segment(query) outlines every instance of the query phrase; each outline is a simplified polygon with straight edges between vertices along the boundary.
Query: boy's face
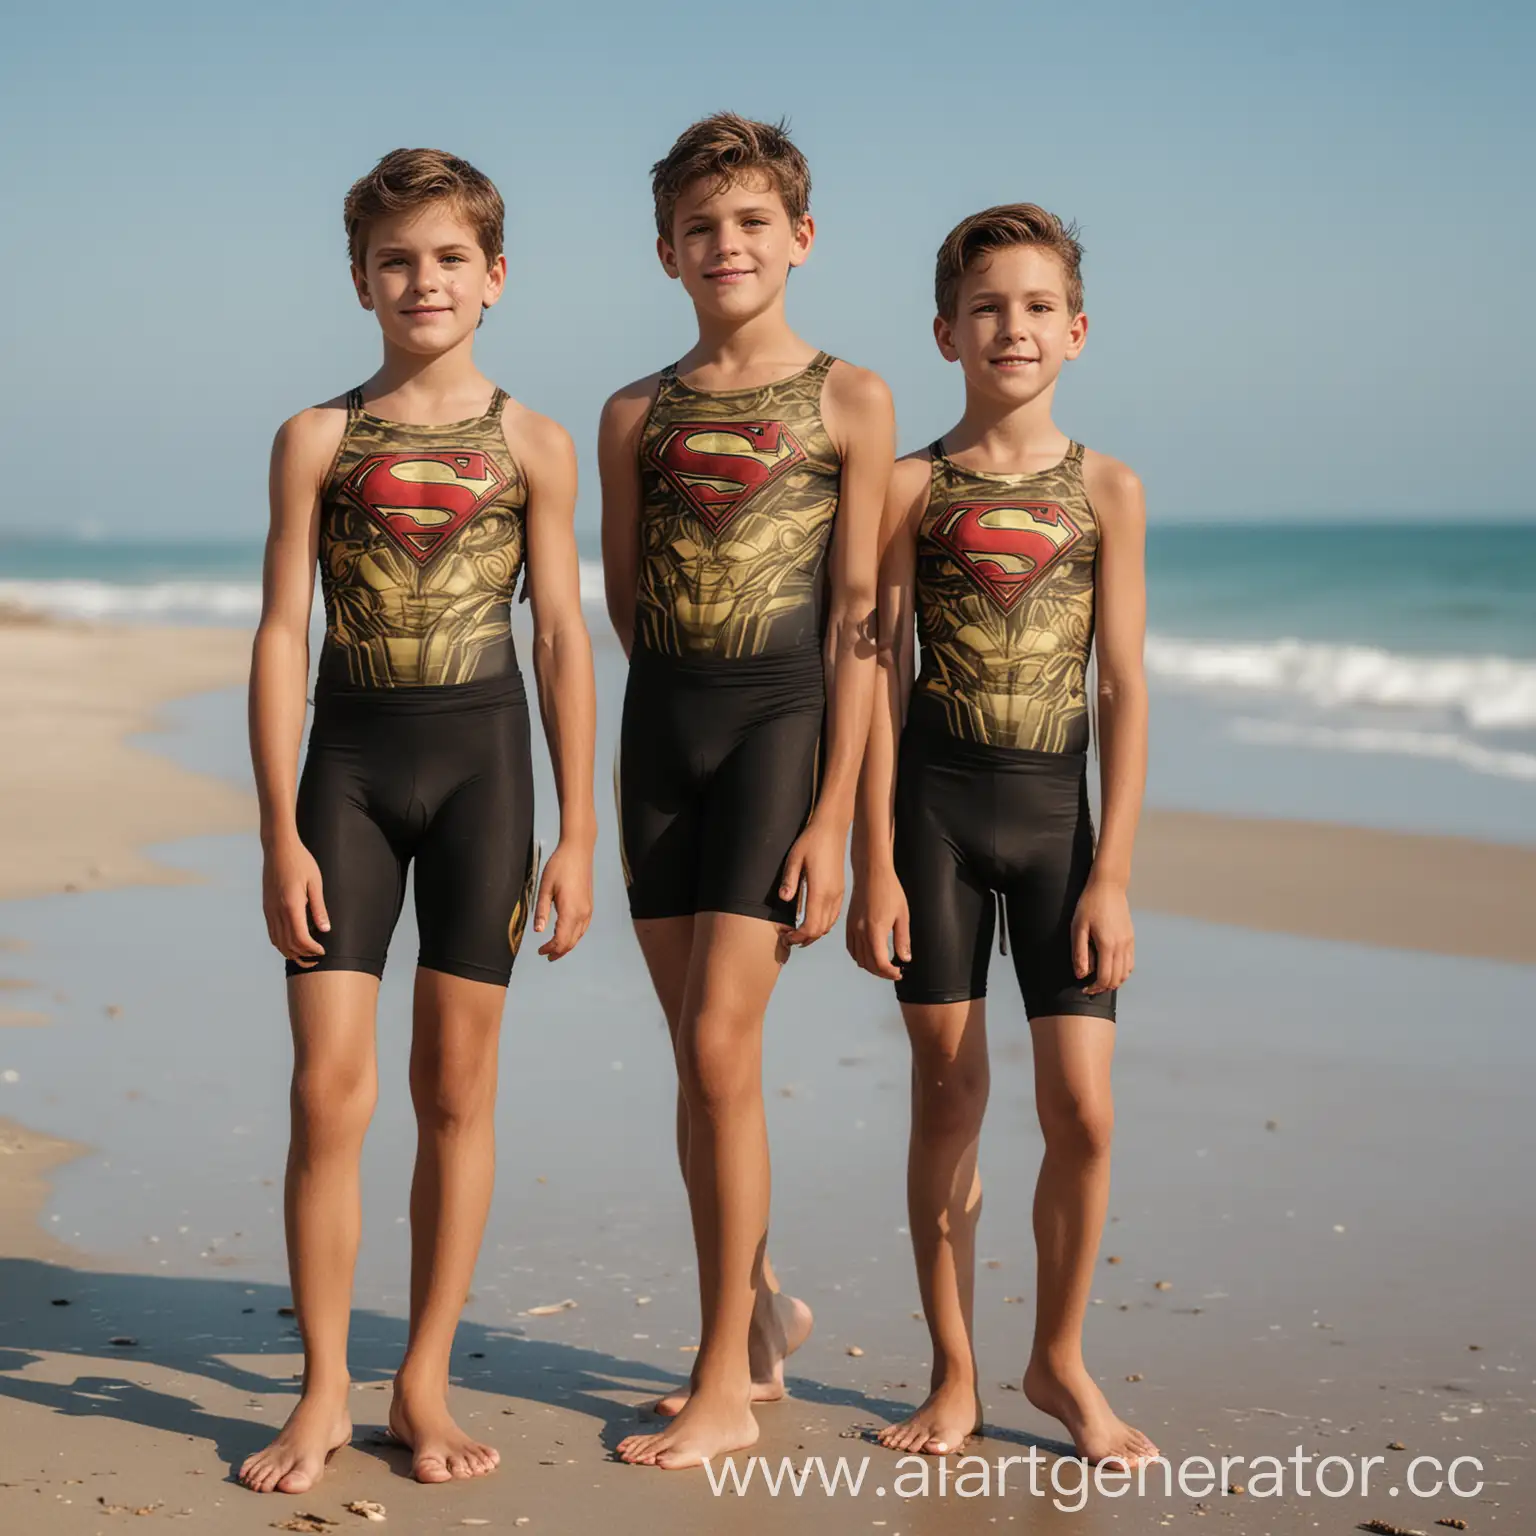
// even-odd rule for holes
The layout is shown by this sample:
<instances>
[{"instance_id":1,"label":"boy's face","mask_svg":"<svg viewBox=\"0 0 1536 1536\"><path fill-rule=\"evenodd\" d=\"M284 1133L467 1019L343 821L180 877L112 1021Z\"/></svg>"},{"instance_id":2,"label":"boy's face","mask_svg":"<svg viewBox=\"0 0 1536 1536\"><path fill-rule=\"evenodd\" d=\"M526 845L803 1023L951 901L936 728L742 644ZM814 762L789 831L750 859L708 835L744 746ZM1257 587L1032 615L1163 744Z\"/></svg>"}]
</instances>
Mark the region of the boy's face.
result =
<instances>
[{"instance_id":1,"label":"boy's face","mask_svg":"<svg viewBox=\"0 0 1536 1536\"><path fill-rule=\"evenodd\" d=\"M353 278L361 304L376 314L387 341L409 352L430 356L445 352L472 334L481 319L482 309L495 303L503 291L506 267L503 255L489 263L472 227L447 203L438 203L378 220L368 228L363 267L353 267Z\"/></svg>"},{"instance_id":2,"label":"boy's face","mask_svg":"<svg viewBox=\"0 0 1536 1536\"><path fill-rule=\"evenodd\" d=\"M658 255L669 276L679 279L699 312L738 324L765 311L783 294L789 269L805 262L814 241L814 224L809 214L793 225L780 195L768 177L750 175L721 189L712 179L702 178L685 187L673 212L673 241L658 239Z\"/></svg>"},{"instance_id":3,"label":"boy's face","mask_svg":"<svg viewBox=\"0 0 1536 1536\"><path fill-rule=\"evenodd\" d=\"M1086 314L1069 312L1063 264L1053 252L1034 246L1010 246L989 253L974 261L962 277L955 316L935 318L935 339L945 359L961 362L968 388L1010 405L1025 404L1053 386L1065 361L1077 358L1085 342L1088 325Z\"/></svg>"}]
</instances>

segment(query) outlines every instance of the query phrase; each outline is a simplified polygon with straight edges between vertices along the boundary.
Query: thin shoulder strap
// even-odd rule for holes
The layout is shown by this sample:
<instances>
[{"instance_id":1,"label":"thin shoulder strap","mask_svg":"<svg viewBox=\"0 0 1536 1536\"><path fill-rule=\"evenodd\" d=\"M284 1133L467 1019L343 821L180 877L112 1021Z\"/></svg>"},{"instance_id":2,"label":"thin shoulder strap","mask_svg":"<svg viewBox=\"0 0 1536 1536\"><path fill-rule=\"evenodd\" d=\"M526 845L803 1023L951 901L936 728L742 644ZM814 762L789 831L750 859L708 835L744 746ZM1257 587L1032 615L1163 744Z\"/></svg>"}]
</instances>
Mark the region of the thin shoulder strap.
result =
<instances>
[{"instance_id":1,"label":"thin shoulder strap","mask_svg":"<svg viewBox=\"0 0 1536 1536\"><path fill-rule=\"evenodd\" d=\"M499 418L509 398L508 393L498 385L494 390L492 398L485 414L487 419Z\"/></svg>"},{"instance_id":2,"label":"thin shoulder strap","mask_svg":"<svg viewBox=\"0 0 1536 1536\"><path fill-rule=\"evenodd\" d=\"M931 443L928 450L932 459L936 463L948 463L948 457L944 449L942 435Z\"/></svg>"},{"instance_id":3,"label":"thin shoulder strap","mask_svg":"<svg viewBox=\"0 0 1536 1536\"><path fill-rule=\"evenodd\" d=\"M346 400L349 422L362 412L364 408L362 385L358 385L349 390L346 396Z\"/></svg>"},{"instance_id":4,"label":"thin shoulder strap","mask_svg":"<svg viewBox=\"0 0 1536 1536\"><path fill-rule=\"evenodd\" d=\"M1084 458L1085 449L1083 444L1072 439L1069 444L1069 449L1064 462L1072 465L1081 466Z\"/></svg>"},{"instance_id":5,"label":"thin shoulder strap","mask_svg":"<svg viewBox=\"0 0 1536 1536\"><path fill-rule=\"evenodd\" d=\"M806 378L824 377L838 360L835 356L824 351L819 351L805 370Z\"/></svg>"}]
</instances>

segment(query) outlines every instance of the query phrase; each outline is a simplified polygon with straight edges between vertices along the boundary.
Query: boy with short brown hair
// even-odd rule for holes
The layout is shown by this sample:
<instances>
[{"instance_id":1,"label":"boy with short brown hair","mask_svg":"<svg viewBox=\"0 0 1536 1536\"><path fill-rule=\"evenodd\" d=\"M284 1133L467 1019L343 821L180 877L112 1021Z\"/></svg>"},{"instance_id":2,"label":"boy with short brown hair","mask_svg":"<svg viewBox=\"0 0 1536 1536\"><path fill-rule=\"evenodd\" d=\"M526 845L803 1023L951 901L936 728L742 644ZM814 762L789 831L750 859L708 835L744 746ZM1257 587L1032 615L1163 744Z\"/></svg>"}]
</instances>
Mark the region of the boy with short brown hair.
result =
<instances>
[{"instance_id":1,"label":"boy with short brown hair","mask_svg":"<svg viewBox=\"0 0 1536 1536\"><path fill-rule=\"evenodd\" d=\"M1082 1325L1109 1192L1115 993L1131 972L1135 945L1126 889L1145 773L1147 704L1141 657L1145 613L1142 486L1129 468L1066 438L1051 416L1058 376L1087 340L1076 232L1036 204L995 206L964 221L943 241L936 267L936 344L965 374L965 408L959 423L927 449L904 458L893 473L880 582L880 650L884 684L875 710L860 795L848 948L866 970L894 980L915 1057L907 1198L920 1287L934 1348L931 1393L914 1414L881 1434L883 1443L910 1454L956 1451L982 1421L972 1334L979 1139L988 1090L985 999L989 954L999 903L1031 1027L1044 1154L1034 1205L1038 1271L1034 1345L1023 1385L1032 1404L1065 1423L1080 1456L1133 1463L1156 1452L1149 1439L1116 1417L1082 1360ZM1087 798L1089 649L1097 649L1103 824L1096 844ZM913 681L913 613L923 661Z\"/></svg>"},{"instance_id":2,"label":"boy with short brown hair","mask_svg":"<svg viewBox=\"0 0 1536 1536\"><path fill-rule=\"evenodd\" d=\"M802 342L785 318L785 282L814 245L807 164L782 127L721 113L690 127L653 171L660 262L693 301L698 339L677 363L622 389L607 402L600 431L605 579L610 617L630 659L618 768L622 853L634 926L672 1035L679 1076L678 1144L698 1248L702 1332L690 1390L657 1406L676 1417L660 1434L632 1436L618 1447L624 1459L669 1468L693 1466L756 1441L751 1403L783 1396L783 1361L810 1330L809 1308L779 1292L767 1256L769 1167L761 1077L763 1013L788 951L828 932L842 902L846 841L874 686L873 616L880 521L894 450L894 414L883 382Z\"/></svg>"},{"instance_id":3,"label":"boy with short brown hair","mask_svg":"<svg viewBox=\"0 0 1536 1536\"><path fill-rule=\"evenodd\" d=\"M508 979L530 917L536 934L559 917L540 953L556 960L580 941L591 912L593 679L574 532L575 456L567 433L484 378L472 358L475 329L503 291L502 201L491 181L467 162L437 150L395 150L349 191L344 210L355 292L382 330L383 363L364 385L286 421L274 442L263 608L252 657L251 742L261 814L264 910L271 944L285 956L295 1057L285 1207L292 1289L306 1363L301 1398L275 1442L245 1461L239 1479L257 1492L307 1493L351 1433L347 1348L352 1282L360 1237L359 1160L376 1093L375 1011L385 956L413 866L419 939L410 1070L419 1139L410 1202L412 1255L410 1333L388 1414L391 1432L411 1449L414 1477L432 1483L491 1472L499 1455L455 1423L447 1403L450 1350L483 1233L493 1182L497 1047ZM560 844L537 879L529 712L510 628L510 604L521 572L533 608L534 668L562 815ZM302 777L297 772L309 674L309 617L317 562L325 594L326 632L315 681L315 711Z\"/></svg>"}]
</instances>

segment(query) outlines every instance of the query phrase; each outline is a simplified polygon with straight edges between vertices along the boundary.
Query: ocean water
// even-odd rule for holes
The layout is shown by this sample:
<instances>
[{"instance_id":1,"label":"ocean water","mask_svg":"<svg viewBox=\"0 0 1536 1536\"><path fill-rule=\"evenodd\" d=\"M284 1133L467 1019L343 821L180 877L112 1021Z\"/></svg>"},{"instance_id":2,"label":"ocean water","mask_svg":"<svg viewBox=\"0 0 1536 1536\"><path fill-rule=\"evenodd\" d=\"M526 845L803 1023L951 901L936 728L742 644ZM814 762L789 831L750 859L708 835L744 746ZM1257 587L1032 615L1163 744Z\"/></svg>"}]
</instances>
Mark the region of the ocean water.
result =
<instances>
[{"instance_id":1,"label":"ocean water","mask_svg":"<svg viewBox=\"0 0 1536 1536\"><path fill-rule=\"evenodd\" d=\"M1149 533L1147 666L1156 695L1152 789L1154 801L1327 818L1536 841L1536 524L1357 524L1301 523L1156 527ZM33 539L0 534L0 604L86 619L197 624L253 622L259 610L260 548L255 543ZM583 534L582 583L595 630L604 626L596 537Z\"/></svg>"}]
</instances>

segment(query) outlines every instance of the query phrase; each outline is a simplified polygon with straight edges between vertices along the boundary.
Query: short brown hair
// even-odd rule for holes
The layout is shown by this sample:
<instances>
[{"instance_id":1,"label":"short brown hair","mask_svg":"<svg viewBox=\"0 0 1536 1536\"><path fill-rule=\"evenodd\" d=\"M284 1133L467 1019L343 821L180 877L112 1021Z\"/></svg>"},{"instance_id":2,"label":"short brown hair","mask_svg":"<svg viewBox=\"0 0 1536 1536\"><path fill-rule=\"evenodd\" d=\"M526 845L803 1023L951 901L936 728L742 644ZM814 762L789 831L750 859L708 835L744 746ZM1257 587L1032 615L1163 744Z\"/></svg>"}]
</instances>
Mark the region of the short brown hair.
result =
<instances>
[{"instance_id":1,"label":"short brown hair","mask_svg":"<svg viewBox=\"0 0 1536 1536\"><path fill-rule=\"evenodd\" d=\"M422 208L434 202L447 202L472 228L489 263L503 252L505 211L503 199L490 179L468 162L438 149L400 149L387 153L370 172L352 185L344 202L344 218L351 262L356 268L364 265L369 224L382 217Z\"/></svg>"},{"instance_id":2,"label":"short brown hair","mask_svg":"<svg viewBox=\"0 0 1536 1536\"><path fill-rule=\"evenodd\" d=\"M1076 227L1035 204L1021 203L991 207L962 220L946 237L937 254L934 295L939 315L948 320L955 316L962 277L978 257L1007 247L1030 246L1042 248L1057 256L1064 270L1067 306L1074 316L1083 308L1083 287L1080 268L1083 251Z\"/></svg>"},{"instance_id":3,"label":"short brown hair","mask_svg":"<svg viewBox=\"0 0 1536 1536\"><path fill-rule=\"evenodd\" d=\"M670 242L676 205L684 189L699 178L713 178L718 192L754 173L765 176L780 195L792 224L798 225L808 210L811 184L808 162L788 136L787 122L768 124L744 118L734 113L718 113L694 123L680 135L666 156L651 168L657 230L662 239Z\"/></svg>"}]
</instances>

